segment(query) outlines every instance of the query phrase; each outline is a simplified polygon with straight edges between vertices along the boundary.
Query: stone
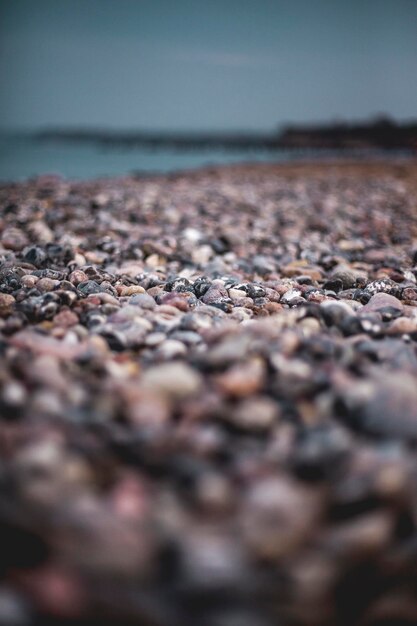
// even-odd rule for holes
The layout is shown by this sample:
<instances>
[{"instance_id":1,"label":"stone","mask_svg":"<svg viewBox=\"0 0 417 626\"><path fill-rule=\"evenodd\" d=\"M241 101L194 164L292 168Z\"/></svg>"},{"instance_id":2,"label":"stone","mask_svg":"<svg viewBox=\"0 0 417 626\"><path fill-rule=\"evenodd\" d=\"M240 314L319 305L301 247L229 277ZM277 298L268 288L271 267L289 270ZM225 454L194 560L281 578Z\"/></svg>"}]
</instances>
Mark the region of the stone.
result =
<instances>
[{"instance_id":1,"label":"stone","mask_svg":"<svg viewBox=\"0 0 417 626\"><path fill-rule=\"evenodd\" d=\"M21 280L22 286L28 289L32 289L35 285L39 279L38 277L31 274L26 274L28 275L22 276Z\"/></svg>"},{"instance_id":2,"label":"stone","mask_svg":"<svg viewBox=\"0 0 417 626\"><path fill-rule=\"evenodd\" d=\"M25 261L33 265L38 268L42 267L45 262L46 262L47 256L44 250L37 246L33 246L25 251L24 257Z\"/></svg>"},{"instance_id":3,"label":"stone","mask_svg":"<svg viewBox=\"0 0 417 626\"><path fill-rule=\"evenodd\" d=\"M69 277L70 283L71 281L74 285L78 285L79 283L83 283L88 281L88 277L86 273L81 270L77 269L70 273Z\"/></svg>"},{"instance_id":4,"label":"stone","mask_svg":"<svg viewBox=\"0 0 417 626\"><path fill-rule=\"evenodd\" d=\"M137 293L130 297L129 304L133 305L138 306L143 309L151 310L155 308L156 304L153 297L146 293Z\"/></svg>"},{"instance_id":5,"label":"stone","mask_svg":"<svg viewBox=\"0 0 417 626\"><path fill-rule=\"evenodd\" d=\"M79 283L78 286L79 291L85 296L102 292L102 288L101 287L96 281L92 280L88 280Z\"/></svg>"},{"instance_id":6,"label":"stone","mask_svg":"<svg viewBox=\"0 0 417 626\"><path fill-rule=\"evenodd\" d=\"M380 374L368 382L359 383L346 391L345 396L345 403L346 419L357 430L376 437L406 439L417 441L417 390L414 377L404 372L400 374L394 372L384 375Z\"/></svg>"},{"instance_id":7,"label":"stone","mask_svg":"<svg viewBox=\"0 0 417 626\"><path fill-rule=\"evenodd\" d=\"M305 301L303 300L301 291L297 289L291 289L287 291L281 296L280 303L285 304L292 306L303 303Z\"/></svg>"},{"instance_id":8,"label":"stone","mask_svg":"<svg viewBox=\"0 0 417 626\"><path fill-rule=\"evenodd\" d=\"M12 295L3 293L0 293L0 317L6 317L12 313L14 308L15 303L15 299Z\"/></svg>"},{"instance_id":9,"label":"stone","mask_svg":"<svg viewBox=\"0 0 417 626\"><path fill-rule=\"evenodd\" d=\"M332 281L341 281L341 289L348 289L352 288L356 286L357 279L355 273L346 269L347 270L341 269L332 273L330 279Z\"/></svg>"},{"instance_id":10,"label":"stone","mask_svg":"<svg viewBox=\"0 0 417 626\"><path fill-rule=\"evenodd\" d=\"M369 294L373 295L381 292L395 296L399 295L401 290L396 282L388 278L384 278L379 280L373 281L367 284L364 290Z\"/></svg>"},{"instance_id":11,"label":"stone","mask_svg":"<svg viewBox=\"0 0 417 626\"><path fill-rule=\"evenodd\" d=\"M217 384L224 393L239 397L247 396L257 392L262 388L264 382L265 370L263 362L258 359L254 359L245 363L236 365L217 378Z\"/></svg>"},{"instance_id":12,"label":"stone","mask_svg":"<svg viewBox=\"0 0 417 626\"><path fill-rule=\"evenodd\" d=\"M10 227L5 229L1 236L1 242L5 249L9 249L15 251L21 251L27 245L28 241L26 236L24 232L17 228Z\"/></svg>"},{"instance_id":13,"label":"stone","mask_svg":"<svg viewBox=\"0 0 417 626\"><path fill-rule=\"evenodd\" d=\"M48 292L52 291L59 286L59 281L48 278L40 278L36 284L36 288L40 290L42 292Z\"/></svg>"},{"instance_id":14,"label":"stone","mask_svg":"<svg viewBox=\"0 0 417 626\"><path fill-rule=\"evenodd\" d=\"M229 419L237 426L245 430L262 431L270 429L274 424L279 416L280 412L278 404L271 399L265 396L254 396L239 403L237 407L232 410Z\"/></svg>"},{"instance_id":15,"label":"stone","mask_svg":"<svg viewBox=\"0 0 417 626\"><path fill-rule=\"evenodd\" d=\"M318 521L321 507L320 502L320 497L295 481L285 477L276 476L262 478L256 482L248 494L244 512L243 527L247 542L256 557L272 562L290 553L307 540L310 533Z\"/></svg>"},{"instance_id":16,"label":"stone","mask_svg":"<svg viewBox=\"0 0 417 626\"><path fill-rule=\"evenodd\" d=\"M360 310L360 314L376 312L383 310L381 309L391 308L399 311L403 311L403 306L400 300L393 296L387 293L381 292L372 296L368 302Z\"/></svg>"},{"instance_id":17,"label":"stone","mask_svg":"<svg viewBox=\"0 0 417 626\"><path fill-rule=\"evenodd\" d=\"M119 295L123 297L126 296L130 296L138 294L146 294L145 290L142 286L138 285L131 285L129 286L121 286L121 288L119 292Z\"/></svg>"},{"instance_id":18,"label":"stone","mask_svg":"<svg viewBox=\"0 0 417 626\"><path fill-rule=\"evenodd\" d=\"M200 375L188 365L179 361L180 362L168 363L152 367L145 371L141 379L141 385L143 389L148 390L154 393L159 393L171 399L178 400L195 394L199 392L202 386L202 380Z\"/></svg>"},{"instance_id":19,"label":"stone","mask_svg":"<svg viewBox=\"0 0 417 626\"><path fill-rule=\"evenodd\" d=\"M213 283L206 292L201 299L206 304L211 305L216 304L223 301L223 300L228 298L228 293L224 286L220 284L215 284Z\"/></svg>"},{"instance_id":20,"label":"stone","mask_svg":"<svg viewBox=\"0 0 417 626\"><path fill-rule=\"evenodd\" d=\"M399 334L417 334L417 319L412 319L405 317L401 316L392 321L386 334L392 335Z\"/></svg>"}]
</instances>

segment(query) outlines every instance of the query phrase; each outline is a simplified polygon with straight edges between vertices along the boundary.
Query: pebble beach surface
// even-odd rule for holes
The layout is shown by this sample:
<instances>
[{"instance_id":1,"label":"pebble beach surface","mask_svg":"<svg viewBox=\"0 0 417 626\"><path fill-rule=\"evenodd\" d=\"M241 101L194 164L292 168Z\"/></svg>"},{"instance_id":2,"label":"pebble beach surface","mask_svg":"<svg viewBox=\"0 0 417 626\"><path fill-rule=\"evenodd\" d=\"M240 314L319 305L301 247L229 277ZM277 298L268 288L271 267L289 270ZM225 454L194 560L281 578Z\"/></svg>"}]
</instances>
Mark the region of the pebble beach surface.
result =
<instances>
[{"instance_id":1,"label":"pebble beach surface","mask_svg":"<svg viewBox=\"0 0 417 626\"><path fill-rule=\"evenodd\" d=\"M0 625L16 626L80 625L127 626L381 626L417 623L417 166L416 162L238 166L159 176L71 182L51 176L0 186Z\"/></svg>"}]
</instances>

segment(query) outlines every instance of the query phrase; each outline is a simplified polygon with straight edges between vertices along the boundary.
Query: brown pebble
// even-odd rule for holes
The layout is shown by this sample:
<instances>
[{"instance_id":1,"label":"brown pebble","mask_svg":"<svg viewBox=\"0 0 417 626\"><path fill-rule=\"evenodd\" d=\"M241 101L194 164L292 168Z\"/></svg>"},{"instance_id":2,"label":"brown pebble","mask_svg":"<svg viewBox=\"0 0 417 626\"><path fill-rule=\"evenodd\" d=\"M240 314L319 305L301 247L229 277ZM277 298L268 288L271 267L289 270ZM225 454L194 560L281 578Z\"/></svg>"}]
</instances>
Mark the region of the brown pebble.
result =
<instances>
[{"instance_id":1,"label":"brown pebble","mask_svg":"<svg viewBox=\"0 0 417 626\"><path fill-rule=\"evenodd\" d=\"M178 362L172 362L149 368L143 375L141 381L142 388L151 392L175 399L186 397L194 394L198 392L202 385L202 380L200 374L184 363Z\"/></svg>"},{"instance_id":2,"label":"brown pebble","mask_svg":"<svg viewBox=\"0 0 417 626\"><path fill-rule=\"evenodd\" d=\"M249 430L260 431L269 429L273 425L280 413L279 405L270 398L263 396L255 396L244 400L231 412L230 417L233 422L240 427Z\"/></svg>"},{"instance_id":3,"label":"brown pebble","mask_svg":"<svg viewBox=\"0 0 417 626\"><path fill-rule=\"evenodd\" d=\"M29 274L26 275L21 278L22 287L23 286L29 289L32 289L39 280L40 279L36 276Z\"/></svg>"},{"instance_id":4,"label":"brown pebble","mask_svg":"<svg viewBox=\"0 0 417 626\"><path fill-rule=\"evenodd\" d=\"M23 231L17 228L12 227L6 229L3 233L1 237L1 242L5 249L9 249L15 251L19 251L23 249L28 243L28 239Z\"/></svg>"},{"instance_id":5,"label":"brown pebble","mask_svg":"<svg viewBox=\"0 0 417 626\"><path fill-rule=\"evenodd\" d=\"M220 376L215 379L219 387L224 393L239 397L247 396L257 392L262 388L264 382L265 370L263 362L259 359L254 359L245 363L233 367Z\"/></svg>"},{"instance_id":6,"label":"brown pebble","mask_svg":"<svg viewBox=\"0 0 417 626\"><path fill-rule=\"evenodd\" d=\"M36 288L40 290L42 292L48 292L52 291L59 285L59 281L48 278L41 278L36 284Z\"/></svg>"},{"instance_id":7,"label":"brown pebble","mask_svg":"<svg viewBox=\"0 0 417 626\"><path fill-rule=\"evenodd\" d=\"M118 292L120 296L129 296L140 293L145 293L145 289L142 286L138 285L133 285L129 286L121 286L121 290L117 289Z\"/></svg>"},{"instance_id":8,"label":"brown pebble","mask_svg":"<svg viewBox=\"0 0 417 626\"><path fill-rule=\"evenodd\" d=\"M400 300L393 296L389 294L383 292L379 292L372 296L366 305L364 305L360 311L361 313L376 312L382 309L387 307L396 309L401 311L403 310L403 306Z\"/></svg>"},{"instance_id":9,"label":"brown pebble","mask_svg":"<svg viewBox=\"0 0 417 626\"><path fill-rule=\"evenodd\" d=\"M405 317L400 317L392 321L387 331L387 334L406 334L417 333L417 320Z\"/></svg>"},{"instance_id":10,"label":"brown pebble","mask_svg":"<svg viewBox=\"0 0 417 626\"><path fill-rule=\"evenodd\" d=\"M78 285L80 283L88 280L88 276L81 270L75 270L69 275L69 279L74 285Z\"/></svg>"},{"instance_id":11,"label":"brown pebble","mask_svg":"<svg viewBox=\"0 0 417 626\"><path fill-rule=\"evenodd\" d=\"M76 325L79 321L79 319L75 312L68 309L64 309L58 313L54 318L54 324L61 327L66 328Z\"/></svg>"},{"instance_id":12,"label":"brown pebble","mask_svg":"<svg viewBox=\"0 0 417 626\"><path fill-rule=\"evenodd\" d=\"M14 306L15 302L15 298L11 295L9 294L0 293L0 317L6 317L12 313Z\"/></svg>"}]
</instances>

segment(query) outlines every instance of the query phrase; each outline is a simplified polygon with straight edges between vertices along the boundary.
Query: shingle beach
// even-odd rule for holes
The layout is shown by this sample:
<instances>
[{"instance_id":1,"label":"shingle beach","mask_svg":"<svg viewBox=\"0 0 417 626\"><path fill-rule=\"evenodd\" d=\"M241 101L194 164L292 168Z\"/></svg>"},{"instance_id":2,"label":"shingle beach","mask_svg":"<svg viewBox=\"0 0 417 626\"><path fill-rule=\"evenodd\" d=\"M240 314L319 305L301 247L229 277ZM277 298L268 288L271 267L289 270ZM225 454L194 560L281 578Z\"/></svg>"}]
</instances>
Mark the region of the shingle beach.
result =
<instances>
[{"instance_id":1,"label":"shingle beach","mask_svg":"<svg viewBox=\"0 0 417 626\"><path fill-rule=\"evenodd\" d=\"M50 176L0 186L0 588L0 624L15 626L136 626L379 626L417 624L417 162L335 163L217 167L169 175L73 182Z\"/></svg>"}]
</instances>

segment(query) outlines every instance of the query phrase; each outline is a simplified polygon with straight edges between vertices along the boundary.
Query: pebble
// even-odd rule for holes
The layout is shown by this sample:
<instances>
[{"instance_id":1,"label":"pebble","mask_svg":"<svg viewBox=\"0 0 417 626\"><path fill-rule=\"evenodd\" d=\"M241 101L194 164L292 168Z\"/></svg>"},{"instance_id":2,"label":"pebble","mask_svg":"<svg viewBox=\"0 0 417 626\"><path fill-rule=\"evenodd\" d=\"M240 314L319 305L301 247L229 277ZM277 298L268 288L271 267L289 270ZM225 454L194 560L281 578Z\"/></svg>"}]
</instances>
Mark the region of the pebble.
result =
<instances>
[{"instance_id":1,"label":"pebble","mask_svg":"<svg viewBox=\"0 0 417 626\"><path fill-rule=\"evenodd\" d=\"M388 334L392 335L399 334L413 334L417 333L417 319L412 319L404 317L397 317L390 325L388 332Z\"/></svg>"},{"instance_id":2,"label":"pebble","mask_svg":"<svg viewBox=\"0 0 417 626\"><path fill-rule=\"evenodd\" d=\"M87 296L93 294L100 293L103 291L101 287L96 281L92 280L88 280L79 283L78 286L79 291L85 296Z\"/></svg>"},{"instance_id":3,"label":"pebble","mask_svg":"<svg viewBox=\"0 0 417 626\"><path fill-rule=\"evenodd\" d=\"M230 414L230 419L238 426L246 430L260 431L271 428L276 421L279 415L279 409L274 401L268 397L260 396L254 396L241 402Z\"/></svg>"},{"instance_id":4,"label":"pebble","mask_svg":"<svg viewBox=\"0 0 417 626\"><path fill-rule=\"evenodd\" d=\"M349 289L355 287L357 280L355 275L352 271L339 269L331 274L330 280L335 281L340 281L341 289Z\"/></svg>"},{"instance_id":5,"label":"pebble","mask_svg":"<svg viewBox=\"0 0 417 626\"><path fill-rule=\"evenodd\" d=\"M240 397L251 395L261 389L263 384L265 373L265 367L261 360L256 359L237 365L227 371L217 378L217 384L224 393L229 394L233 396Z\"/></svg>"},{"instance_id":6,"label":"pebble","mask_svg":"<svg viewBox=\"0 0 417 626\"><path fill-rule=\"evenodd\" d=\"M185 363L177 362L175 363L169 363L151 367L144 373L140 381L143 388L151 390L153 392L162 394L174 399L180 399L197 393L201 388L202 384L202 380L200 375Z\"/></svg>"},{"instance_id":7,"label":"pebble","mask_svg":"<svg viewBox=\"0 0 417 626\"><path fill-rule=\"evenodd\" d=\"M366 313L378 312L384 309L389 308L394 309L401 312L403 311L403 306L400 300L393 296L387 293L381 292L373 295L367 303L363 307L360 311L361 314Z\"/></svg>"},{"instance_id":8,"label":"pebble","mask_svg":"<svg viewBox=\"0 0 417 626\"><path fill-rule=\"evenodd\" d=\"M139 293L141 294L136 294L130 297L129 304L138 306L143 309L149 309L151 310L155 308L156 304L154 298L148 294L144 293L145 294Z\"/></svg>"},{"instance_id":9,"label":"pebble","mask_svg":"<svg viewBox=\"0 0 417 626\"><path fill-rule=\"evenodd\" d=\"M15 298L11 295L10 294L0 293L0 317L6 317L12 313L14 306L15 302Z\"/></svg>"},{"instance_id":10,"label":"pebble","mask_svg":"<svg viewBox=\"0 0 417 626\"><path fill-rule=\"evenodd\" d=\"M69 281L75 285L78 285L79 283L83 283L88 281L88 277L86 273L81 270L74 270L69 276Z\"/></svg>"},{"instance_id":11,"label":"pebble","mask_svg":"<svg viewBox=\"0 0 417 626\"><path fill-rule=\"evenodd\" d=\"M121 296L132 296L136 294L144 294L146 293L144 288L139 285L132 285L130 286L126 286L121 288L119 294Z\"/></svg>"},{"instance_id":12,"label":"pebble","mask_svg":"<svg viewBox=\"0 0 417 626\"><path fill-rule=\"evenodd\" d=\"M21 279L22 286L31 289L33 288L39 279L38 277L30 274L24 275Z\"/></svg>"},{"instance_id":13,"label":"pebble","mask_svg":"<svg viewBox=\"0 0 417 626\"><path fill-rule=\"evenodd\" d=\"M161 357L165 360L167 360L186 355L187 351L185 344L181 341L174 339L165 339L158 347L156 355Z\"/></svg>"},{"instance_id":14,"label":"pebble","mask_svg":"<svg viewBox=\"0 0 417 626\"><path fill-rule=\"evenodd\" d=\"M410 374L399 374L391 372L389 377L378 376L376 380L372 380L368 383L359 384L357 388L357 404L353 395L351 396L348 415L347 419L358 429L371 435L392 438L405 438L415 442L417 438L417 390L414 379ZM355 394L355 387L353 387L349 394Z\"/></svg>"},{"instance_id":15,"label":"pebble","mask_svg":"<svg viewBox=\"0 0 417 626\"><path fill-rule=\"evenodd\" d=\"M372 295L380 292L393 295L394 296L398 295L400 290L397 283L390 279L387 278L374 281L367 284L365 290L367 293Z\"/></svg>"},{"instance_id":16,"label":"pebble","mask_svg":"<svg viewBox=\"0 0 417 626\"><path fill-rule=\"evenodd\" d=\"M294 305L299 304L303 302L302 294L300 290L294 289L290 289L284 293L281 298L280 301L282 304L286 304L291 306Z\"/></svg>"},{"instance_id":17,"label":"pebble","mask_svg":"<svg viewBox=\"0 0 417 626\"><path fill-rule=\"evenodd\" d=\"M49 278L42 278L38 280L36 284L36 288L43 293L53 291L60 284L58 280L54 280Z\"/></svg>"},{"instance_id":18,"label":"pebble","mask_svg":"<svg viewBox=\"0 0 417 626\"><path fill-rule=\"evenodd\" d=\"M5 229L1 237L1 242L5 249L9 249L15 251L19 251L23 249L28 244L28 240L24 232L17 228L10 227Z\"/></svg>"}]
</instances>

